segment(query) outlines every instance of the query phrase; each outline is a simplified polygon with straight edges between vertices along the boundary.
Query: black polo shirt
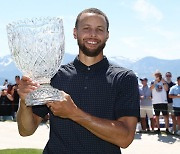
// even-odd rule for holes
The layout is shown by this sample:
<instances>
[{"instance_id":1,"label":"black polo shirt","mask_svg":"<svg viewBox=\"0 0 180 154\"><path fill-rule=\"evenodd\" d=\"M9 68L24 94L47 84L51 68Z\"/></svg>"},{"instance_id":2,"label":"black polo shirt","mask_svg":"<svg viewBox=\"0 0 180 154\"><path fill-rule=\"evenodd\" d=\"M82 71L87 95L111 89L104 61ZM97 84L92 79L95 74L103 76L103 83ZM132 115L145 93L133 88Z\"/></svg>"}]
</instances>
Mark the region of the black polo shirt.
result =
<instances>
[{"instance_id":1,"label":"black polo shirt","mask_svg":"<svg viewBox=\"0 0 180 154\"><path fill-rule=\"evenodd\" d=\"M117 66L115 66L109 63L106 57L103 58L103 60L91 66L87 66L80 62L77 56L72 63L65 65L61 66L61 68L55 76L51 79L51 85L56 88L64 91L70 95L77 106L84 111L92 115L97 117L106 119L115 120L120 117L127 116L132 116L139 117L139 95L138 84L137 79L134 73L130 70ZM49 111L50 113L50 138L44 150L44 154L111 154L117 154L121 153L119 147L103 140L97 137L83 127L69 119L65 119L57 117L52 114L46 106L33 106L33 112L39 116L44 117Z\"/></svg>"},{"instance_id":2,"label":"black polo shirt","mask_svg":"<svg viewBox=\"0 0 180 154\"><path fill-rule=\"evenodd\" d=\"M169 84L167 81L168 86L167 97L168 103L173 103L173 99L171 98L169 98L169 92L171 87L175 85L175 83L171 81Z\"/></svg>"}]
</instances>

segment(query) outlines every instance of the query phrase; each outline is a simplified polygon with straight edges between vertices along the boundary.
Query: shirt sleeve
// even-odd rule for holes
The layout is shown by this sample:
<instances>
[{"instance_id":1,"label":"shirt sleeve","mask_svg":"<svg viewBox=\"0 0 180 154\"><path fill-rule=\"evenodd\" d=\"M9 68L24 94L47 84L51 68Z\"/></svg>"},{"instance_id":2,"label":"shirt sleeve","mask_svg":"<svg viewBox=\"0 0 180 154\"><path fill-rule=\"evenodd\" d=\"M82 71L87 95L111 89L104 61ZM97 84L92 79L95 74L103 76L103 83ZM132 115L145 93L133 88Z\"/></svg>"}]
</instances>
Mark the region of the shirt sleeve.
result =
<instances>
[{"instance_id":1,"label":"shirt sleeve","mask_svg":"<svg viewBox=\"0 0 180 154\"><path fill-rule=\"evenodd\" d=\"M125 116L134 116L139 118L140 116L140 105L139 88L137 78L133 71L127 71L127 72L119 77L119 80L117 86L118 91L117 95L117 99L115 107L115 117L117 118Z\"/></svg>"},{"instance_id":2,"label":"shirt sleeve","mask_svg":"<svg viewBox=\"0 0 180 154\"><path fill-rule=\"evenodd\" d=\"M36 106L32 106L32 110L34 114L38 115L39 117L44 118L49 112L49 110L47 106L45 105L38 105Z\"/></svg>"},{"instance_id":3,"label":"shirt sleeve","mask_svg":"<svg viewBox=\"0 0 180 154\"><path fill-rule=\"evenodd\" d=\"M174 88L172 86L169 91L169 94L174 94Z\"/></svg>"}]
</instances>

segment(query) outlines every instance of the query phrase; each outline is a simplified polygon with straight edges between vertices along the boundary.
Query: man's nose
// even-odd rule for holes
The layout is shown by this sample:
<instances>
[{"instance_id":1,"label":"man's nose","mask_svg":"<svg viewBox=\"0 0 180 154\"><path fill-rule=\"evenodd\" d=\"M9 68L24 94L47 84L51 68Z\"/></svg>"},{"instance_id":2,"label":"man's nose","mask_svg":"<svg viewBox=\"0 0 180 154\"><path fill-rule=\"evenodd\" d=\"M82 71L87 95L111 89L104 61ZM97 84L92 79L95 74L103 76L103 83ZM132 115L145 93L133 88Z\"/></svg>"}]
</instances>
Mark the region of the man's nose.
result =
<instances>
[{"instance_id":1,"label":"man's nose","mask_svg":"<svg viewBox=\"0 0 180 154\"><path fill-rule=\"evenodd\" d=\"M90 33L91 37L96 37L97 35L97 33L95 29L91 29Z\"/></svg>"}]
</instances>

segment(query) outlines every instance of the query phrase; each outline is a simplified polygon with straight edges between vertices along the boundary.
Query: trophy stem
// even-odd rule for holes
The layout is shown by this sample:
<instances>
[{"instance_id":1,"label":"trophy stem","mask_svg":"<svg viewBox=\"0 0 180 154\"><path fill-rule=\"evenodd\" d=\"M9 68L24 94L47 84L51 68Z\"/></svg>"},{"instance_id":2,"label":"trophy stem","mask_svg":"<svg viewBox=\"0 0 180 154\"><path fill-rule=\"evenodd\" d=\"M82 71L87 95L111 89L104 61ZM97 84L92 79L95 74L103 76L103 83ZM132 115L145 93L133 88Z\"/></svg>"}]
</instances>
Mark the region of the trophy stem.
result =
<instances>
[{"instance_id":1,"label":"trophy stem","mask_svg":"<svg viewBox=\"0 0 180 154\"><path fill-rule=\"evenodd\" d=\"M25 100L27 106L41 105L45 105L48 101L58 101L63 100L63 95L61 91L55 88L54 88L49 84L41 84L39 88L28 94Z\"/></svg>"}]
</instances>

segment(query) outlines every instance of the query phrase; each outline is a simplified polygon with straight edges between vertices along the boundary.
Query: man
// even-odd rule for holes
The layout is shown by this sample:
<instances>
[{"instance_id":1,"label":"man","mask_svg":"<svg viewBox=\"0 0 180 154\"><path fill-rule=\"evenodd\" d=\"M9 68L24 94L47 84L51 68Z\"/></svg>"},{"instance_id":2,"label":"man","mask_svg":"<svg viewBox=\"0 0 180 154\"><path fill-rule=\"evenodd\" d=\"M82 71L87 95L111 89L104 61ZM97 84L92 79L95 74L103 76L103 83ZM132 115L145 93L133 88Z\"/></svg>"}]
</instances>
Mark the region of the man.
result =
<instances>
[{"instance_id":1,"label":"man","mask_svg":"<svg viewBox=\"0 0 180 154\"><path fill-rule=\"evenodd\" d=\"M14 99L13 100L13 112L12 115L13 113L12 117L13 115L13 120L16 121L16 115L19 105L19 95L17 91L20 80L20 76L18 75L16 75L15 78L15 85L14 83L13 88L12 93L13 91L12 95Z\"/></svg>"},{"instance_id":2,"label":"man","mask_svg":"<svg viewBox=\"0 0 180 154\"><path fill-rule=\"evenodd\" d=\"M142 130L146 131L150 129L147 128L146 121L146 116L150 119L151 123L151 128L153 132L154 130L154 125L153 112L151 96L152 94L151 95L151 90L147 84L148 79L146 78L140 78L140 82L141 80L142 87L139 87L140 99L140 114L141 120Z\"/></svg>"},{"instance_id":3,"label":"man","mask_svg":"<svg viewBox=\"0 0 180 154\"><path fill-rule=\"evenodd\" d=\"M160 112L162 112L165 122L166 133L169 134L169 124L168 113L167 98L167 94L166 92L168 89L167 83L165 81L162 77L162 74L158 71L156 71L154 75L155 77L155 81L152 82L150 87L152 91L152 102L156 118L156 124L158 129L157 132L160 133L160 127L159 120Z\"/></svg>"},{"instance_id":4,"label":"man","mask_svg":"<svg viewBox=\"0 0 180 154\"><path fill-rule=\"evenodd\" d=\"M12 112L12 104L13 98L9 91L9 90L11 87L10 83L7 87L9 88L7 89L2 89L1 95L0 98L0 114L1 118L0 118L2 121L11 120L12 120L11 116Z\"/></svg>"},{"instance_id":5,"label":"man","mask_svg":"<svg viewBox=\"0 0 180 154\"><path fill-rule=\"evenodd\" d=\"M14 97L13 106L13 120L16 121L16 115L19 105L19 95L17 91L20 80L20 76L18 75L16 75L15 78L15 84L13 86L13 99Z\"/></svg>"},{"instance_id":6,"label":"man","mask_svg":"<svg viewBox=\"0 0 180 154\"><path fill-rule=\"evenodd\" d=\"M177 85L172 86L170 89L169 93L169 97L173 99L173 107L175 116L177 119L178 130L176 132L176 128L174 133L178 135L180 135L180 76L178 77L177 78Z\"/></svg>"},{"instance_id":7,"label":"man","mask_svg":"<svg viewBox=\"0 0 180 154\"><path fill-rule=\"evenodd\" d=\"M175 85L174 81L173 83L172 80L172 76L171 72L166 72L165 76L166 82L168 86L167 96L168 104L168 112L169 112L172 119L173 125L173 131L177 130L176 129L176 120L173 110L173 105L172 107L173 102L172 98L169 97L169 91L171 87Z\"/></svg>"},{"instance_id":8,"label":"man","mask_svg":"<svg viewBox=\"0 0 180 154\"><path fill-rule=\"evenodd\" d=\"M8 81L8 79L5 79L4 84L3 82L4 89L7 89Z\"/></svg>"},{"instance_id":9,"label":"man","mask_svg":"<svg viewBox=\"0 0 180 154\"><path fill-rule=\"evenodd\" d=\"M21 99L17 117L19 131L22 136L27 136L33 134L45 115L50 114L50 137L43 153L58 154L63 153L70 154L74 153L82 154L86 153L92 154L96 153L109 154L121 153L119 147L125 148L133 141L137 122L137 118L139 115L139 96L137 78L133 72L124 68L112 65L108 62L107 58L103 56L103 49L109 36L109 23L105 14L99 10L94 8L91 8L83 11L78 15L73 34L79 46L79 54L72 63L62 66L58 73L51 79L51 85L56 88L63 90L64 97L63 101L49 102L44 106L27 107L25 104L25 98L27 94L38 87L38 84L33 82L28 77L23 77L19 86L19 94Z\"/></svg>"}]
</instances>

